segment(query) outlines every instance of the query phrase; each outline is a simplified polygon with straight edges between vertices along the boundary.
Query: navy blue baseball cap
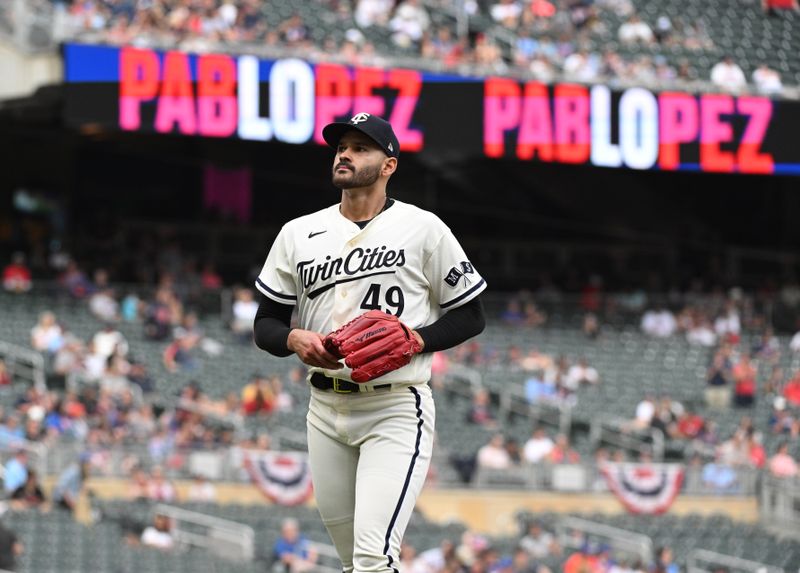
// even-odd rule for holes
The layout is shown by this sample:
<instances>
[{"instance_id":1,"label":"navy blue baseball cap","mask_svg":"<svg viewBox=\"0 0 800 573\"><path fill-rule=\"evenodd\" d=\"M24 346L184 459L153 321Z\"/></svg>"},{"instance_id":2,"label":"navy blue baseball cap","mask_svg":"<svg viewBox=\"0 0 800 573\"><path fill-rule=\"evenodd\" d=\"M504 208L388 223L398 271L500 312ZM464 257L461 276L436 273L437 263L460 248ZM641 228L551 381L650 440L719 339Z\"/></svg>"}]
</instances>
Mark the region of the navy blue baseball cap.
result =
<instances>
[{"instance_id":1,"label":"navy blue baseball cap","mask_svg":"<svg viewBox=\"0 0 800 573\"><path fill-rule=\"evenodd\" d=\"M358 113L346 122L336 122L329 124L323 128L322 133L324 139L331 147L336 148L345 132L352 130L360 131L375 141L388 157L398 158L400 149L399 143L390 123L378 116L367 113Z\"/></svg>"}]
</instances>

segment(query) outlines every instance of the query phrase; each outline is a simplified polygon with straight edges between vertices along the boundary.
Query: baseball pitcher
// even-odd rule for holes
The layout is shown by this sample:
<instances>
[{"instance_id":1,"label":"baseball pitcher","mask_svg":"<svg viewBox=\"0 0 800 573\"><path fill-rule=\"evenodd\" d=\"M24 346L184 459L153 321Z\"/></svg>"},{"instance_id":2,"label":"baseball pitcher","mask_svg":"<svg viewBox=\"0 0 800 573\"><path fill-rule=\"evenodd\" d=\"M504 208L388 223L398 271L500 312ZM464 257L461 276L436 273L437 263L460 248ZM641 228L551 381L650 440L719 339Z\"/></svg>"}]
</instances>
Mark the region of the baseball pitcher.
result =
<instances>
[{"instance_id":1,"label":"baseball pitcher","mask_svg":"<svg viewBox=\"0 0 800 573\"><path fill-rule=\"evenodd\" d=\"M400 543L426 476L431 457L435 416L434 404L428 384L433 352L450 348L482 332L485 320L479 295L487 286L447 226L436 215L387 196L387 182L397 168L400 146L390 123L374 115L359 113L348 121L329 124L322 130L325 141L335 149L331 182L342 191L340 203L288 222L279 232L255 285L264 294L255 321L255 342L262 349L278 357L296 354L309 368L311 393L307 422L309 455L318 509L347 573L396 572ZM290 318L296 305L299 328L290 328Z\"/></svg>"}]
</instances>

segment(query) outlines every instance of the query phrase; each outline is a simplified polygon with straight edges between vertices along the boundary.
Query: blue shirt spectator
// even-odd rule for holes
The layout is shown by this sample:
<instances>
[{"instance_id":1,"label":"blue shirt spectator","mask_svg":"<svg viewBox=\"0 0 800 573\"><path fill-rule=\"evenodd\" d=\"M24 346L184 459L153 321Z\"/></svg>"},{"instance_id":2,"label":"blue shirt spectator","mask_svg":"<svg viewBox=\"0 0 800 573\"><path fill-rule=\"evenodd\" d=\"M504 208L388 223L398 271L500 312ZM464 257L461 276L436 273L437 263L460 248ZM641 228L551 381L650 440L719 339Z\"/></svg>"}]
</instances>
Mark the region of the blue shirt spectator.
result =
<instances>
[{"instance_id":1,"label":"blue shirt spectator","mask_svg":"<svg viewBox=\"0 0 800 573\"><path fill-rule=\"evenodd\" d=\"M306 537L300 532L298 520L291 518L287 518L282 522L280 538L276 542L273 549L275 564L272 571L279 572L311 571L317 558L317 554Z\"/></svg>"},{"instance_id":2,"label":"blue shirt spectator","mask_svg":"<svg viewBox=\"0 0 800 573\"><path fill-rule=\"evenodd\" d=\"M12 492L22 485L26 482L28 473L27 468L28 457L26 450L17 450L12 458L5 464L4 481L4 489L7 494Z\"/></svg>"},{"instance_id":3,"label":"blue shirt spectator","mask_svg":"<svg viewBox=\"0 0 800 573\"><path fill-rule=\"evenodd\" d=\"M553 400L556 398L557 392L555 385L549 384L544 380L535 374L527 380L525 384L525 394L528 401L531 404L540 402Z\"/></svg>"},{"instance_id":4,"label":"blue shirt spectator","mask_svg":"<svg viewBox=\"0 0 800 573\"><path fill-rule=\"evenodd\" d=\"M702 474L702 480L706 487L717 493L723 493L735 491L737 484L737 475L733 468L727 465L721 463L716 460L705 465Z\"/></svg>"}]
</instances>

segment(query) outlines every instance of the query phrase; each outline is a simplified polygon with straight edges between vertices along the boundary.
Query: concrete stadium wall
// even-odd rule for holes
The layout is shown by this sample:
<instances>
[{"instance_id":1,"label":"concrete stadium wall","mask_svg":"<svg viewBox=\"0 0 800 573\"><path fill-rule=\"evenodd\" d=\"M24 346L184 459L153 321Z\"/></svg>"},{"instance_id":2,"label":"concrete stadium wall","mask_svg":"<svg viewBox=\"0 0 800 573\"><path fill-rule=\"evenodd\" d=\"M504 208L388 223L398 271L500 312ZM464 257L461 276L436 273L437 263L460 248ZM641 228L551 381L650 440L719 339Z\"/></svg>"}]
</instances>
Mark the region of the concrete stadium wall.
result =
<instances>
[{"instance_id":1,"label":"concrete stadium wall","mask_svg":"<svg viewBox=\"0 0 800 573\"><path fill-rule=\"evenodd\" d=\"M63 79L62 61L59 54L41 54L35 55L22 53L4 40L0 40L0 73L2 77L0 84L0 100L22 97L32 94L38 87L48 84L61 83Z\"/></svg>"},{"instance_id":2,"label":"concrete stadium wall","mask_svg":"<svg viewBox=\"0 0 800 573\"><path fill-rule=\"evenodd\" d=\"M476 531L492 535L514 535L518 533L514 516L517 512L525 510L536 512L587 512L620 513L626 511L612 494L560 494L544 492L473 490L441 490L427 487L423 492L418 502L418 509L429 519L436 522L461 521ZM728 515L731 519L742 522L756 522L758 518L757 498L751 497L678 496L669 512L678 515L693 513L705 515L718 514ZM270 505L269 501L251 484L216 484L219 503L257 504ZM127 482L118 479L92 478L87 485L99 499L125 498ZM176 481L179 499L185 499L191 481ZM88 516L88 500L84 498L79 517ZM53 482L51 478L45 484L48 493ZM307 505L314 506L313 500Z\"/></svg>"}]
</instances>

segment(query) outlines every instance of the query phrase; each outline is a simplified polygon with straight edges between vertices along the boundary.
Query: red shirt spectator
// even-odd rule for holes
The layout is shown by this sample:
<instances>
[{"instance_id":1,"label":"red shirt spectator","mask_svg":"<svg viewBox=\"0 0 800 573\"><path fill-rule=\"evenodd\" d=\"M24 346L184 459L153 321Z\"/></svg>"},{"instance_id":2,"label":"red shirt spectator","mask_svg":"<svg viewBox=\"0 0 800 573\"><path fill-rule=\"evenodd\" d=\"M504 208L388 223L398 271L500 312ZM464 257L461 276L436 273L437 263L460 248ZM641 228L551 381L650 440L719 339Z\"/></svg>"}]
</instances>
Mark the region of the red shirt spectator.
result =
<instances>
[{"instance_id":1,"label":"red shirt spectator","mask_svg":"<svg viewBox=\"0 0 800 573\"><path fill-rule=\"evenodd\" d=\"M222 279L211 264L205 264L201 273L201 281L203 288L210 290L218 289L222 287Z\"/></svg>"},{"instance_id":2,"label":"red shirt spectator","mask_svg":"<svg viewBox=\"0 0 800 573\"><path fill-rule=\"evenodd\" d=\"M800 407L800 371L784 386L783 395L790 404L795 407Z\"/></svg>"},{"instance_id":3,"label":"red shirt spectator","mask_svg":"<svg viewBox=\"0 0 800 573\"><path fill-rule=\"evenodd\" d=\"M3 270L3 288L9 292L20 293L30 291L32 284L32 280L31 273L25 264L25 256L21 253L15 253L12 258L12 262Z\"/></svg>"},{"instance_id":4,"label":"red shirt spectator","mask_svg":"<svg viewBox=\"0 0 800 573\"><path fill-rule=\"evenodd\" d=\"M732 371L735 383L735 401L738 406L748 406L753 404L755 398L757 370L751 362L749 354L744 353L739 361L734 367Z\"/></svg>"},{"instance_id":5,"label":"red shirt spectator","mask_svg":"<svg viewBox=\"0 0 800 573\"><path fill-rule=\"evenodd\" d=\"M678 419L677 428L680 438L693 439L698 437L704 429L705 421L701 416L695 413L687 412Z\"/></svg>"}]
</instances>

